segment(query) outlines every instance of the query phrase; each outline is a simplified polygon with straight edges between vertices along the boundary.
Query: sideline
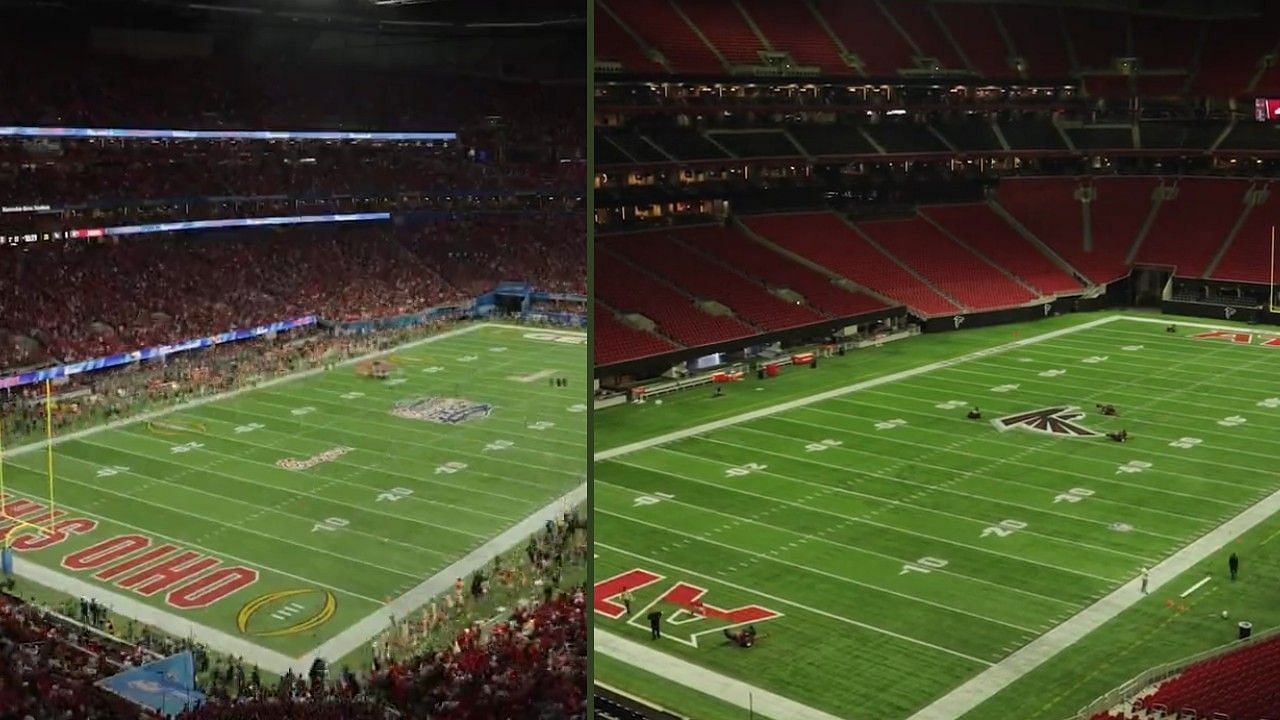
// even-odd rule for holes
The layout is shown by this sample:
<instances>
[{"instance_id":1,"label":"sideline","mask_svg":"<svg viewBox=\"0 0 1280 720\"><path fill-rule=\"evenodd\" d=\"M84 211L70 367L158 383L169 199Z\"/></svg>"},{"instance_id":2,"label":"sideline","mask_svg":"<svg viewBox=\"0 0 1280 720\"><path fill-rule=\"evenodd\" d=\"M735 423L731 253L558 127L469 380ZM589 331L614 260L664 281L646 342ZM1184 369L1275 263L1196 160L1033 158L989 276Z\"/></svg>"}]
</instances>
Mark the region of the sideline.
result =
<instances>
[{"instance_id":1,"label":"sideline","mask_svg":"<svg viewBox=\"0 0 1280 720\"><path fill-rule=\"evenodd\" d=\"M236 635L201 624L111 589L68 575L25 558L14 557L14 574L73 597L92 597L119 614L157 628L177 637L193 637L217 651L239 657L279 676L291 671L306 673L314 657L321 656L332 663L376 635L388 623L392 610L401 618L453 584L449 577L468 574L486 563L493 555L514 547L543 525L550 512L557 515L567 501L576 504L586 501L586 482L499 534L456 562L300 658L296 658L262 647ZM164 408L58 436L53 439L54 445L87 437L106 431L147 421L253 391L303 379L327 372L328 368L318 367L279 376L256 384L197 398ZM560 329L481 321L336 363L333 368L344 367L385 355L471 333L484 328L499 328L586 338L585 333ZM47 441L36 441L5 450L1 460L47 448ZM357 637L356 627L363 632L372 627L365 637ZM348 647L338 656L327 654Z\"/></svg>"}]
</instances>

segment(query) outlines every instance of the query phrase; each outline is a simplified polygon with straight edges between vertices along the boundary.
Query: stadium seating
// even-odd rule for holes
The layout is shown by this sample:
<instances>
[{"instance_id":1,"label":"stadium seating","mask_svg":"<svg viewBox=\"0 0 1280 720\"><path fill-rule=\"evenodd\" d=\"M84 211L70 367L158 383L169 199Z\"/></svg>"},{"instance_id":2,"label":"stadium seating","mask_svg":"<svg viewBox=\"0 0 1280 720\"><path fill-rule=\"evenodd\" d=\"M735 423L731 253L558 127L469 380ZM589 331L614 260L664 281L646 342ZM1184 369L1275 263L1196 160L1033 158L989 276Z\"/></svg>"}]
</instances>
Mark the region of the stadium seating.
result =
<instances>
[{"instance_id":1,"label":"stadium seating","mask_svg":"<svg viewBox=\"0 0 1280 720\"><path fill-rule=\"evenodd\" d=\"M796 63L803 66L816 66L826 75L852 75L853 69L846 64L841 56L841 50L804 4L779 3L774 0L739 0L740 5L775 49L788 52Z\"/></svg>"},{"instance_id":2,"label":"stadium seating","mask_svg":"<svg viewBox=\"0 0 1280 720\"><path fill-rule=\"evenodd\" d=\"M736 229L715 226L684 229L672 234L681 241L717 258L723 263L772 287L789 289L803 296L809 305L833 317L849 317L885 308L884 303L863 293L848 290L833 283L832 278L792 260L760 244Z\"/></svg>"},{"instance_id":3,"label":"stadium seating","mask_svg":"<svg viewBox=\"0 0 1280 720\"><path fill-rule=\"evenodd\" d=\"M996 27L996 18L991 7L984 4L934 3L933 7L974 70L985 77L996 79L1016 77L1016 73L1009 60L1012 55Z\"/></svg>"},{"instance_id":4,"label":"stadium seating","mask_svg":"<svg viewBox=\"0 0 1280 720\"><path fill-rule=\"evenodd\" d=\"M1211 275L1215 279L1260 283L1271 283L1271 251L1272 229L1280 224L1280 189L1273 182L1265 186L1269 191L1265 201L1252 209Z\"/></svg>"},{"instance_id":5,"label":"stadium seating","mask_svg":"<svg viewBox=\"0 0 1280 720\"><path fill-rule=\"evenodd\" d=\"M594 329L594 362L598 367L629 360L633 360L676 350L676 346L652 333L631 327L618 320L613 310L596 301L594 318L595 322Z\"/></svg>"},{"instance_id":6,"label":"stadium seating","mask_svg":"<svg viewBox=\"0 0 1280 720\"><path fill-rule=\"evenodd\" d=\"M1126 247L1099 247L1095 236L1094 251L1085 251L1084 244L1083 210L1075 195L1081 186L1078 178L1006 178L998 186L999 203L1025 228L1092 282L1105 283L1127 275L1129 271L1125 263Z\"/></svg>"},{"instance_id":7,"label":"stadium seating","mask_svg":"<svg viewBox=\"0 0 1280 720\"><path fill-rule=\"evenodd\" d=\"M1128 16L1119 13L1076 9L1065 13L1065 27L1075 54L1078 68L1084 70L1111 70L1116 58L1128 56Z\"/></svg>"},{"instance_id":8,"label":"stadium seating","mask_svg":"<svg viewBox=\"0 0 1280 720\"><path fill-rule=\"evenodd\" d=\"M597 5L594 40L596 61L610 61L617 62L630 71L644 73L657 73L665 71L663 67L652 60L619 23L615 18L615 14L603 9ZM637 2L619 4L621 8L628 9L641 4ZM661 32L655 38L660 41L671 36ZM640 32L637 28L628 23L633 31Z\"/></svg>"},{"instance_id":9,"label":"stadium seating","mask_svg":"<svg viewBox=\"0 0 1280 720\"><path fill-rule=\"evenodd\" d=\"M885 250L934 286L967 307L974 309L991 309L1021 305L1035 300L1037 296L990 264L956 243L921 217L858 223L858 227Z\"/></svg>"},{"instance_id":10,"label":"stadium seating","mask_svg":"<svg viewBox=\"0 0 1280 720\"><path fill-rule=\"evenodd\" d=\"M961 308L881 252L832 213L802 213L751 217L743 220L750 229L781 246L865 287L887 296L918 312L931 316L957 313Z\"/></svg>"},{"instance_id":11,"label":"stadium seating","mask_svg":"<svg viewBox=\"0 0 1280 720\"><path fill-rule=\"evenodd\" d=\"M1241 180L1202 178L1184 178L1177 181L1178 196L1174 199L1162 202L1135 258L1136 263L1175 267L1178 276L1197 277L1203 273L1244 210L1244 194L1251 183Z\"/></svg>"},{"instance_id":12,"label":"stadium seating","mask_svg":"<svg viewBox=\"0 0 1280 720\"><path fill-rule=\"evenodd\" d=\"M826 318L808 306L791 304L771 294L762 286L700 254L663 232L603 238L605 246L686 291L695 298L717 301L731 309L736 315L765 330L781 330L818 322Z\"/></svg>"},{"instance_id":13,"label":"stadium seating","mask_svg":"<svg viewBox=\"0 0 1280 720\"><path fill-rule=\"evenodd\" d=\"M1060 10L1051 6L1019 5L1001 5L992 6L1009 36L1017 57L1021 57L1027 63L1027 76L1035 78L1061 78L1069 76L1072 72L1071 60L1066 43L1066 35L1060 30L1063 21Z\"/></svg>"},{"instance_id":14,"label":"stadium seating","mask_svg":"<svg viewBox=\"0 0 1280 720\"><path fill-rule=\"evenodd\" d=\"M614 20L615 14L648 45L661 51L674 73L718 74L724 72L720 59L706 44L711 43L730 65L762 65L760 52L769 49L789 54L798 65L818 67L825 76L853 75L855 71L841 55L842 48L860 61L862 74L874 78L895 77L900 70L918 68L917 55L936 59L944 69L969 70L989 80L1083 78L1090 95L1101 97L1199 95L1233 98L1245 93L1262 67L1262 59L1277 48L1276 9L1263 2L1259 17L1196 20L1149 14L1023 4L934 2L914 0L836 2L820 0L800 6L761 0L742 0L737 4L714 0L602 0L613 13L599 12L598 56L640 72L661 71ZM1264 71L1256 90L1263 94L1280 94L1280 70ZM1136 76L1119 74L1116 59L1137 57Z\"/></svg>"},{"instance_id":15,"label":"stadium seating","mask_svg":"<svg viewBox=\"0 0 1280 720\"><path fill-rule=\"evenodd\" d=\"M1085 253L1082 247L1078 250L1057 247L1067 260L1096 282L1107 276L1117 277L1127 274L1126 259L1150 211L1152 194L1159 183L1155 178L1137 178L1118 177L1097 179L1092 182L1095 197L1089 209L1093 248L1091 252Z\"/></svg>"},{"instance_id":16,"label":"stadium seating","mask_svg":"<svg viewBox=\"0 0 1280 720\"><path fill-rule=\"evenodd\" d=\"M716 55L675 10L669 0L605 0L601 3L607 10L597 9L597 16L607 18L612 21L614 14L633 32L639 35L650 46L662 53L670 66L684 72L717 74L724 72L724 67ZM653 70L653 63L649 62L639 66L627 66L630 70L643 72ZM596 37L597 47L606 47L615 39ZM635 45L630 36L625 36L615 41Z\"/></svg>"},{"instance_id":17,"label":"stadium seating","mask_svg":"<svg viewBox=\"0 0 1280 720\"><path fill-rule=\"evenodd\" d=\"M1178 712L1192 710L1196 718L1223 717L1255 720L1280 715L1280 640L1272 639L1254 643L1240 649L1194 664L1172 679L1162 683L1155 692L1142 699L1141 706L1146 709L1162 707Z\"/></svg>"},{"instance_id":18,"label":"stadium seating","mask_svg":"<svg viewBox=\"0 0 1280 720\"><path fill-rule=\"evenodd\" d=\"M597 297L619 312L637 312L655 322L664 335L688 347L693 347L742 338L758 334L757 330L732 317L711 315L696 307L692 298L682 294L672 287L632 265L605 249L597 242L595 257L595 290Z\"/></svg>"},{"instance_id":19,"label":"stadium seating","mask_svg":"<svg viewBox=\"0 0 1280 720\"><path fill-rule=\"evenodd\" d=\"M710 43L714 46L730 65L762 65L760 52L767 49L735 4L725 3L718 0L672 0Z\"/></svg>"},{"instance_id":20,"label":"stadium seating","mask_svg":"<svg viewBox=\"0 0 1280 720\"><path fill-rule=\"evenodd\" d=\"M558 213L525 217L501 216L395 230L378 226L335 228L298 228L266 234L255 230L207 236L141 237L122 242L49 241L18 248L0 248L0 274L20 281L0 284L0 328L40 344L37 353L19 352L14 342L0 343L0 367L13 367L51 359L62 361L80 360L311 314L338 321L403 314L486 292L503 280L525 279L547 291L585 292L584 226L582 216Z\"/></svg>"},{"instance_id":21,"label":"stadium seating","mask_svg":"<svg viewBox=\"0 0 1280 720\"><path fill-rule=\"evenodd\" d=\"M930 11L929 4L921 0L901 0L894 2L882 3L883 8L903 29L925 57L934 58L946 69L965 69L966 66Z\"/></svg>"},{"instance_id":22,"label":"stadium seating","mask_svg":"<svg viewBox=\"0 0 1280 720\"><path fill-rule=\"evenodd\" d=\"M865 73L873 77L895 77L900 69L914 67L914 51L909 43L883 13L877 0L814 0L814 6L846 48L857 56L861 62Z\"/></svg>"},{"instance_id":23,"label":"stadium seating","mask_svg":"<svg viewBox=\"0 0 1280 720\"><path fill-rule=\"evenodd\" d=\"M987 204L968 204L927 207L920 209L922 213L942 226L954 236L1002 268L1010 272L1043 295L1051 295L1078 292L1082 289L1080 284L1016 231Z\"/></svg>"}]
</instances>

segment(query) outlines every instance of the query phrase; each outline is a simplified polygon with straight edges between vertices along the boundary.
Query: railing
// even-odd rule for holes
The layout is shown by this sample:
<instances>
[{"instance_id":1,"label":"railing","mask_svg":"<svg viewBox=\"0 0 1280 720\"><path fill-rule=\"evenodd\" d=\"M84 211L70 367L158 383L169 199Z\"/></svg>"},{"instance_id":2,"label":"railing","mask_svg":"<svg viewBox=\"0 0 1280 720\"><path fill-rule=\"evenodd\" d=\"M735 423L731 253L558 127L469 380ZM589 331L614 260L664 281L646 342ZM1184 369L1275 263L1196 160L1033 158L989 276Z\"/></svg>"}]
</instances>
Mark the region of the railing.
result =
<instances>
[{"instance_id":1,"label":"railing","mask_svg":"<svg viewBox=\"0 0 1280 720\"><path fill-rule=\"evenodd\" d=\"M1095 714L1109 709L1131 698L1144 689L1181 673L1189 667L1205 660L1239 650L1250 645L1280 637L1280 626L1253 635L1249 638L1222 645L1185 658L1151 668L1118 687L1099 697L1083 708L1069 720L1086 720Z\"/></svg>"}]
</instances>

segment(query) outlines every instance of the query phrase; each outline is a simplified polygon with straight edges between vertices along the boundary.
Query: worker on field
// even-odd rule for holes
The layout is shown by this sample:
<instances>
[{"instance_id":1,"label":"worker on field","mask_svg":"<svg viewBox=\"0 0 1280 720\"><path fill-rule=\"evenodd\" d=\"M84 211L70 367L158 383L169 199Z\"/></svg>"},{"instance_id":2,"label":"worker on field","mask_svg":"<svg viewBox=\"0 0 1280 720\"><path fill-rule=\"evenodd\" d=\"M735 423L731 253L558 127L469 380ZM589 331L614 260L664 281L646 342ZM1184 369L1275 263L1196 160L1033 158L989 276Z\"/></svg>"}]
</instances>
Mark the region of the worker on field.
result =
<instances>
[{"instance_id":1,"label":"worker on field","mask_svg":"<svg viewBox=\"0 0 1280 720\"><path fill-rule=\"evenodd\" d=\"M1141 593L1144 595L1148 594L1149 572L1147 568L1143 567L1141 573Z\"/></svg>"},{"instance_id":2,"label":"worker on field","mask_svg":"<svg viewBox=\"0 0 1280 720\"><path fill-rule=\"evenodd\" d=\"M651 630L651 639L655 640L661 637L660 623L661 623L662 611L653 611L647 615Z\"/></svg>"},{"instance_id":3,"label":"worker on field","mask_svg":"<svg viewBox=\"0 0 1280 720\"><path fill-rule=\"evenodd\" d=\"M1233 552L1230 556L1228 561L1229 567L1230 577L1232 581L1236 580L1239 568L1239 559L1237 554Z\"/></svg>"},{"instance_id":4,"label":"worker on field","mask_svg":"<svg viewBox=\"0 0 1280 720\"><path fill-rule=\"evenodd\" d=\"M621 597L622 602L626 610L627 615L630 616L632 612L632 606L633 596L631 592L628 588L624 588Z\"/></svg>"}]
</instances>

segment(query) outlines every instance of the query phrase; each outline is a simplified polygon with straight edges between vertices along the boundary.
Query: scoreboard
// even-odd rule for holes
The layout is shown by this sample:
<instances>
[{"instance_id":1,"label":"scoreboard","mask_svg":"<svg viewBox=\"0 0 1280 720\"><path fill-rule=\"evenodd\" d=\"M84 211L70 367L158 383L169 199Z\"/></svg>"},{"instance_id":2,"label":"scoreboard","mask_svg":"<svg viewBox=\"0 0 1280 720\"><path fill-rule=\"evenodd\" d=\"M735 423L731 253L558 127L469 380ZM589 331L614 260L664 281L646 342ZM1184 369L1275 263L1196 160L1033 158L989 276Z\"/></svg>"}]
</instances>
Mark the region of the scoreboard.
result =
<instances>
[{"instance_id":1,"label":"scoreboard","mask_svg":"<svg viewBox=\"0 0 1280 720\"><path fill-rule=\"evenodd\" d=\"M1255 119L1262 122L1280 122L1280 99L1272 98L1268 99L1262 98L1255 99Z\"/></svg>"}]
</instances>

